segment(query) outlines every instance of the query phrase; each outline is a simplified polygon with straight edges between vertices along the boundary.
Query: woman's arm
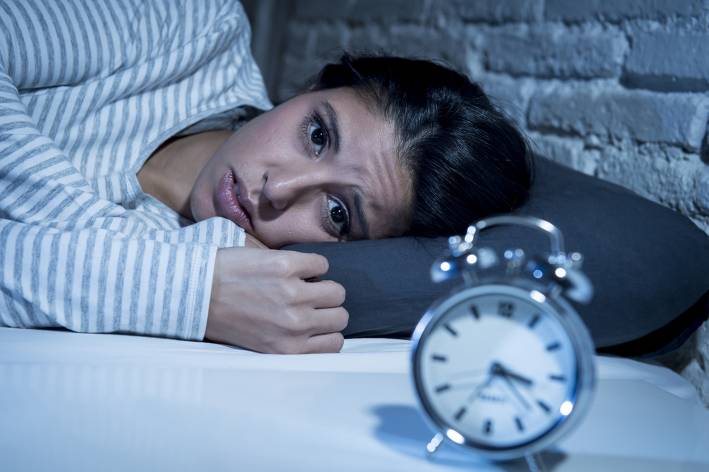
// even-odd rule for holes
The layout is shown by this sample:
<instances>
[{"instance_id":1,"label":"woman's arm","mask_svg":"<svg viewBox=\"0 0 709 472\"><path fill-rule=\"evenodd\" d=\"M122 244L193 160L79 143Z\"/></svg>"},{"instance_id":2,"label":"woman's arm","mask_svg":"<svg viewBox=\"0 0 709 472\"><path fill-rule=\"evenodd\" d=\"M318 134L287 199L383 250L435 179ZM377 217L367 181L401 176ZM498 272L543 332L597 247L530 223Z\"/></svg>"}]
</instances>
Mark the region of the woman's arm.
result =
<instances>
[{"instance_id":1,"label":"woman's arm","mask_svg":"<svg viewBox=\"0 0 709 472\"><path fill-rule=\"evenodd\" d=\"M61 327L84 332L125 332L201 340L205 332L217 245L204 242L178 242L190 236L231 233L225 231L225 219L205 222L199 227L170 232L153 229L133 212L96 196L82 176L51 140L38 131L25 111L16 88L0 62L0 268L0 325L15 327ZM241 240L224 241L227 245L241 244Z\"/></svg>"},{"instance_id":2,"label":"woman's arm","mask_svg":"<svg viewBox=\"0 0 709 472\"><path fill-rule=\"evenodd\" d=\"M111 72L113 60L100 58L98 45L107 37L132 33L108 30L101 33L102 21L113 16L106 9L115 3L105 2L100 13L93 2L13 2L1 1L0 11L0 325L23 327L65 327L76 331L107 332L117 331L201 340L205 332L216 253L219 247L239 246L243 243L243 231L226 220L214 219L174 231L164 231L139 213L98 197L86 180L55 142L40 130L22 100L18 89L68 85L77 80L91 81ZM119 62L131 59L131 48L129 43L127 53ZM160 6L163 1L138 4ZM87 47L89 52L84 56L79 52ZM133 16L137 12L124 8Z\"/></svg>"}]
</instances>

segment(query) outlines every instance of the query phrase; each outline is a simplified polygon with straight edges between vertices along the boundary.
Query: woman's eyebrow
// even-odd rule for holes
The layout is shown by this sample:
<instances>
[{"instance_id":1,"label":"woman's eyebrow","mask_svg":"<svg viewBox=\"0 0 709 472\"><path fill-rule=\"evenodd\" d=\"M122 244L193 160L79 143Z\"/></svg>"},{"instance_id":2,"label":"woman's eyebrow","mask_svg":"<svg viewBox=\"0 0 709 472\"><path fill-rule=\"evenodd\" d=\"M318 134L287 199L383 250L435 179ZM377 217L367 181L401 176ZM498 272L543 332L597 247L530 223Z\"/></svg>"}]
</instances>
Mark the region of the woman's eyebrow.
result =
<instances>
[{"instance_id":1,"label":"woman's eyebrow","mask_svg":"<svg viewBox=\"0 0 709 472\"><path fill-rule=\"evenodd\" d=\"M326 100L322 102L323 109L325 109L327 121L327 125L332 134L332 142L335 154L339 152L340 144L340 138L338 120L336 112L330 103Z\"/></svg>"}]
</instances>

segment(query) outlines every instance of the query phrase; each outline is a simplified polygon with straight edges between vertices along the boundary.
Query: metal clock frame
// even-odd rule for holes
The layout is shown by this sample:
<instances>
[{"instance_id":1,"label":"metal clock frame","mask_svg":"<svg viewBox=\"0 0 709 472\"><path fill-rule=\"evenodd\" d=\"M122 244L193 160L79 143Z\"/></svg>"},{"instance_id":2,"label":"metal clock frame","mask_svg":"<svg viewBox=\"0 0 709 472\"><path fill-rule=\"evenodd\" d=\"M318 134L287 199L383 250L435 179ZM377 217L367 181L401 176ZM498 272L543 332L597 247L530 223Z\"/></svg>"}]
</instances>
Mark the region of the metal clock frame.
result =
<instances>
[{"instance_id":1,"label":"metal clock frame","mask_svg":"<svg viewBox=\"0 0 709 472\"><path fill-rule=\"evenodd\" d=\"M481 277L477 273L474 282L462 269L464 283L456 287L448 294L432 304L418 323L412 336L412 349L411 354L413 386L428 423L438 432L428 446L428 452L433 454L444 438L455 444L476 451L480 456L495 460L504 460L525 457L533 463L531 456L550 446L578 425L590 408L596 381L593 343L587 330L574 308L561 295L562 289L555 284L545 286L540 283L518 275L510 277L497 276ZM539 307L545 315L554 317L566 332L573 349L576 369L575 384L565 400L573 403L570 415L562 415L553 425L530 441L510 447L493 447L477 442L442 419L436 412L424 390L421 370L423 346L428 336L453 308L466 301L472 302L475 297L492 294L504 294L523 299ZM531 217L504 216L482 220L470 226L465 239L457 237L451 238L451 255L458 258L472 254L477 233L481 229L499 224L518 224L539 228L549 233L552 239L552 251L547 260L556 266L571 268L581 264L572 264L563 251L563 240L560 231L549 222ZM590 286L575 294L578 301L590 300ZM544 295L544 300L540 302L539 295L534 292ZM435 274L436 262L432 271L435 280ZM477 267L470 267L474 272Z\"/></svg>"}]
</instances>

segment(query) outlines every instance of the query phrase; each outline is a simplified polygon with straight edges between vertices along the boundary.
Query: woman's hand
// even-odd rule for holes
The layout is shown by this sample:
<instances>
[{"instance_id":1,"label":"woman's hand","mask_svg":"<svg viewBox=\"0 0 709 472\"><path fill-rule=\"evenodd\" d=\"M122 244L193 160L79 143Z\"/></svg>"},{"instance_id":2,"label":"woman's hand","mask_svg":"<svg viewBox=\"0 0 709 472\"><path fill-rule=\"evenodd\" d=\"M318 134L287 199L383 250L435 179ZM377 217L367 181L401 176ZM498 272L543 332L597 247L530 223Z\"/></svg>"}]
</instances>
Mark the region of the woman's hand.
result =
<instances>
[{"instance_id":1,"label":"woman's hand","mask_svg":"<svg viewBox=\"0 0 709 472\"><path fill-rule=\"evenodd\" d=\"M339 352L344 342L341 332L347 325L349 313L341 306L345 299L345 288L333 281L305 281L325 274L328 269L327 259L321 255L278 250L245 247L218 249L205 338L209 340L238 346L261 352L276 353L298 353Z\"/></svg>"}]
</instances>

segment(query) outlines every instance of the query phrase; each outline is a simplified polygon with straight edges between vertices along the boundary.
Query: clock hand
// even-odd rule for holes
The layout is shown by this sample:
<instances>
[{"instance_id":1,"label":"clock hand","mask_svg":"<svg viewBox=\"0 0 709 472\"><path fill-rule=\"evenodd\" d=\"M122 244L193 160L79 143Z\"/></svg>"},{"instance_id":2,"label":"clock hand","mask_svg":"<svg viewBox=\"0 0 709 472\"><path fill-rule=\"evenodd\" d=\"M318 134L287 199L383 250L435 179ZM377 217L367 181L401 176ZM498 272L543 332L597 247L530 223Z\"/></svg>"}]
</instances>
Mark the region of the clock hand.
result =
<instances>
[{"instance_id":1,"label":"clock hand","mask_svg":"<svg viewBox=\"0 0 709 472\"><path fill-rule=\"evenodd\" d=\"M491 382L494 378L494 374L491 373L488 377L484 383L478 385L476 389L472 392L470 396L468 397L467 402L472 402L478 395L480 391L490 385Z\"/></svg>"},{"instance_id":2,"label":"clock hand","mask_svg":"<svg viewBox=\"0 0 709 472\"><path fill-rule=\"evenodd\" d=\"M476 386L480 386L482 384L479 382L458 382L454 384L447 384L449 385L447 389L445 390L451 389L468 388Z\"/></svg>"},{"instance_id":3,"label":"clock hand","mask_svg":"<svg viewBox=\"0 0 709 472\"><path fill-rule=\"evenodd\" d=\"M509 389L524 407L528 410L530 409L530 405L524 398L521 393L517 389L514 384L509 377L504 374L500 376L505 382Z\"/></svg>"},{"instance_id":4,"label":"clock hand","mask_svg":"<svg viewBox=\"0 0 709 472\"><path fill-rule=\"evenodd\" d=\"M471 394L468 398L466 402L471 402L478 396L480 391L485 388L489 386L493 380L497 377L501 377L505 378L502 366L499 362L493 361L490 366L488 370L488 376L484 383L480 384ZM524 406L528 408L528 404Z\"/></svg>"},{"instance_id":5,"label":"clock hand","mask_svg":"<svg viewBox=\"0 0 709 472\"><path fill-rule=\"evenodd\" d=\"M530 378L526 377L514 372L503 366L499 364L499 375L513 379L529 387L531 387L534 383Z\"/></svg>"},{"instance_id":6,"label":"clock hand","mask_svg":"<svg viewBox=\"0 0 709 472\"><path fill-rule=\"evenodd\" d=\"M510 396L510 392L512 391L509 386L510 385L505 385L505 388L507 396L506 398L512 405L513 403L514 408L521 413L524 414L526 410L529 410L523 402L521 406L519 398L511 398L515 396L514 395Z\"/></svg>"}]
</instances>

